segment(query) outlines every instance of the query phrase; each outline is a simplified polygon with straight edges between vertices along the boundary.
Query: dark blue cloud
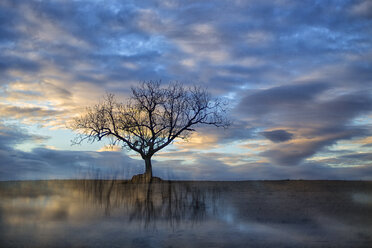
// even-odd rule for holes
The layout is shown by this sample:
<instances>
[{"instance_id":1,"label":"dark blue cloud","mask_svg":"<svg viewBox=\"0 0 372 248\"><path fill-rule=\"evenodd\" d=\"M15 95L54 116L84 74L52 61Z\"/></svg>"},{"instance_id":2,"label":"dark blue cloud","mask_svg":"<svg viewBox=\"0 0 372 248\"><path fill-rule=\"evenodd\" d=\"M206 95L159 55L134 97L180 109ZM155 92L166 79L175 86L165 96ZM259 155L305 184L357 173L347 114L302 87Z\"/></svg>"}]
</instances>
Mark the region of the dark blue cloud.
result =
<instances>
[{"instance_id":1,"label":"dark blue cloud","mask_svg":"<svg viewBox=\"0 0 372 248\"><path fill-rule=\"evenodd\" d=\"M272 131L266 131L261 133L263 136L270 140L274 142L282 142L287 141L291 139L292 139L293 136L294 135L284 130L274 130Z\"/></svg>"},{"instance_id":2,"label":"dark blue cloud","mask_svg":"<svg viewBox=\"0 0 372 248\"><path fill-rule=\"evenodd\" d=\"M254 114L263 115L269 112L277 111L283 108L290 111L292 110L296 111L296 107L305 107L310 104L318 95L330 87L324 83L315 83L286 85L275 87L264 90L254 91L251 94L249 90L246 95L241 101L238 106L238 111L241 113L245 113L248 115L254 113Z\"/></svg>"},{"instance_id":3,"label":"dark blue cloud","mask_svg":"<svg viewBox=\"0 0 372 248\"><path fill-rule=\"evenodd\" d=\"M25 73L30 72L36 72L40 70L41 66L39 62L31 60L16 56L1 56L0 54L0 72L4 73L2 72L9 70L19 70L25 72Z\"/></svg>"},{"instance_id":4,"label":"dark blue cloud","mask_svg":"<svg viewBox=\"0 0 372 248\"><path fill-rule=\"evenodd\" d=\"M4 151L7 151L12 150L15 145L18 145L28 141L37 141L44 140L48 139L48 137L39 135L32 134L28 134L26 130L18 127L19 126L13 125L5 125L0 122L0 149Z\"/></svg>"},{"instance_id":5,"label":"dark blue cloud","mask_svg":"<svg viewBox=\"0 0 372 248\"><path fill-rule=\"evenodd\" d=\"M26 142L39 141L48 139L48 137L30 134L16 126L6 126L0 125L0 155L1 159L0 166L0 180L22 180L79 178L111 177L116 176L123 178L129 178L133 175L141 172L143 168L141 163L128 157L125 153L111 152L92 152L60 150L54 150L42 147L35 148L28 152L17 149L16 145L22 144Z\"/></svg>"},{"instance_id":6,"label":"dark blue cloud","mask_svg":"<svg viewBox=\"0 0 372 248\"><path fill-rule=\"evenodd\" d=\"M249 3L218 1L212 2L182 2L178 1L164 3L155 1L131 2L112 1L108 4L102 1L52 1L3 1L1 20L12 26L11 30L17 30L20 40L9 34L4 36L13 44L11 50L28 53L30 48L62 71L75 75L75 80L99 84L106 84L111 81L139 81L144 79L157 78L202 82L224 92L245 84L272 83L276 75L304 72L317 66L340 61L340 57L347 51L363 52L371 48L371 40L366 20L348 12L358 3L347 1L331 1L326 3L289 1L285 4L280 2L264 1ZM222 65L209 59L219 52L224 52L229 55ZM244 65L238 62L252 56L258 58L262 63ZM85 63L91 65L92 69L86 71L76 70L74 65ZM190 68L182 64L182 59L193 58L196 66ZM42 38L50 28L57 36L46 39ZM122 65L127 61L133 62L137 67L129 69ZM198 27L210 27L210 31ZM42 30L47 23L48 29ZM181 44L189 47L184 49Z\"/></svg>"},{"instance_id":7,"label":"dark blue cloud","mask_svg":"<svg viewBox=\"0 0 372 248\"><path fill-rule=\"evenodd\" d=\"M372 110L372 97L368 92L360 91L348 94L342 94L332 98L327 98L327 90L334 90L325 84L319 84L315 83L313 84L282 86L256 91L252 93L248 92L246 97L242 98L241 102L237 107L238 112L252 119L253 117L255 125L273 128L277 126L284 126L298 133L299 138L308 139L304 141L282 145L278 148L268 149L260 154L270 159L274 164L283 165L297 165L312 156L321 151L326 147L334 144L340 140L346 140L369 135L368 125L357 125L352 122L355 118L364 114L369 114ZM263 132L263 135L273 141L277 138L283 138L283 141L289 140L291 137L281 137L287 133L279 133ZM307 131L300 131L305 128Z\"/></svg>"}]
</instances>

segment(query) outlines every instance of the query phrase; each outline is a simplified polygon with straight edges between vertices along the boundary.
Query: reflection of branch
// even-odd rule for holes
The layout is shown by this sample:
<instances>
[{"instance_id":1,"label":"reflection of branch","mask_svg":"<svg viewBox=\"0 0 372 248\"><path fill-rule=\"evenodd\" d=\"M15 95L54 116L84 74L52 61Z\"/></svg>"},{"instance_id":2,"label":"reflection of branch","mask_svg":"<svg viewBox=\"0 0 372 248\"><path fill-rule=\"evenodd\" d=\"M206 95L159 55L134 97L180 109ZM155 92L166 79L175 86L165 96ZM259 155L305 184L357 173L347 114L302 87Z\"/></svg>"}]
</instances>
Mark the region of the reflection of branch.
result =
<instances>
[{"instance_id":1,"label":"reflection of branch","mask_svg":"<svg viewBox=\"0 0 372 248\"><path fill-rule=\"evenodd\" d=\"M85 200L96 203L100 207L105 208L105 215L110 215L110 212L113 207L119 208L124 210L124 214L132 221L136 220L144 224L144 228L148 228L150 224L156 224L157 221L165 221L171 226L177 225L183 222L191 221L193 223L197 223L203 221L206 216L208 207L211 207L214 212L216 208L216 202L219 196L219 190L215 188L206 188L193 186L189 183L165 181L160 183L149 183L137 184L113 180L82 180L80 184Z\"/></svg>"},{"instance_id":2,"label":"reflection of branch","mask_svg":"<svg viewBox=\"0 0 372 248\"><path fill-rule=\"evenodd\" d=\"M109 184L109 186L106 196L106 206L105 211L106 215L109 215L110 213L110 200L111 194L114 184L115 181L113 180L111 180Z\"/></svg>"}]
</instances>

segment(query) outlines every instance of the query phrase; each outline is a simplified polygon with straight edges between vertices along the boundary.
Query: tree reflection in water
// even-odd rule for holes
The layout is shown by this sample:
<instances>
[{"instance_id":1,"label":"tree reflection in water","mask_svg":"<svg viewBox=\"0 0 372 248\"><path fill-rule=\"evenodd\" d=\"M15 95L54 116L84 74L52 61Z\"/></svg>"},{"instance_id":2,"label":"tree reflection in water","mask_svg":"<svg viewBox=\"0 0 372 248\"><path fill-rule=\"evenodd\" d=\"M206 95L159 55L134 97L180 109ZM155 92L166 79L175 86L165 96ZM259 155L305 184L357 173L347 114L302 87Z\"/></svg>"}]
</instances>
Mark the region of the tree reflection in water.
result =
<instances>
[{"instance_id":1,"label":"tree reflection in water","mask_svg":"<svg viewBox=\"0 0 372 248\"><path fill-rule=\"evenodd\" d=\"M372 186L371 182L347 181L259 181L233 182L196 182L160 181L149 184L136 184L121 180L50 180L42 181L0 182L0 247L164 247L320 247L370 247L372 223Z\"/></svg>"},{"instance_id":2,"label":"tree reflection in water","mask_svg":"<svg viewBox=\"0 0 372 248\"><path fill-rule=\"evenodd\" d=\"M126 216L130 222L136 221L143 225L143 228L156 227L156 223L163 222L173 227L182 223L189 223L193 224L201 222L207 218L207 214L215 215L217 211L218 202L220 194L220 189L216 187L204 186L196 186L191 182L183 182L161 181L146 183L133 183L129 181L113 180L80 180L75 182L83 199L89 204L94 204L99 207L104 208L105 213L108 217L112 211L121 210L120 216Z\"/></svg>"}]
</instances>

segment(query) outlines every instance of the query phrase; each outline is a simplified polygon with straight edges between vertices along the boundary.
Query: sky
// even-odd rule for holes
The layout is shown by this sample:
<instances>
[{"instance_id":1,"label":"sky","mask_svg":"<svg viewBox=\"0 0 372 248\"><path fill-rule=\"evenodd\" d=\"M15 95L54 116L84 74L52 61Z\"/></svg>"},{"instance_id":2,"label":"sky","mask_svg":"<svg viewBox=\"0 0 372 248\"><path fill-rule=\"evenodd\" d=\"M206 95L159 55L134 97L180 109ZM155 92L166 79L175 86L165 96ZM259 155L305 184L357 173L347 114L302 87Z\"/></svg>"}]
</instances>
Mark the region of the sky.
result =
<instances>
[{"instance_id":1,"label":"sky","mask_svg":"<svg viewBox=\"0 0 372 248\"><path fill-rule=\"evenodd\" d=\"M228 114L233 124L227 130L200 126L187 142L177 141L153 157L154 174L163 178L195 180L304 179L327 179L372 180L372 1L364 0L311 1L281 0L178 1L166 0L123 1L93 0L81 1L1 0L0 8L0 180L50 179L108 177L128 178L144 170L144 163L138 155L125 149L107 149L108 141L70 145L75 134L67 128L73 117L83 113L85 108L99 102L106 92L113 92L120 100L130 96L130 87L147 80L161 80L164 84L177 81L187 85L200 85L207 88L211 95L229 100Z\"/></svg>"}]
</instances>

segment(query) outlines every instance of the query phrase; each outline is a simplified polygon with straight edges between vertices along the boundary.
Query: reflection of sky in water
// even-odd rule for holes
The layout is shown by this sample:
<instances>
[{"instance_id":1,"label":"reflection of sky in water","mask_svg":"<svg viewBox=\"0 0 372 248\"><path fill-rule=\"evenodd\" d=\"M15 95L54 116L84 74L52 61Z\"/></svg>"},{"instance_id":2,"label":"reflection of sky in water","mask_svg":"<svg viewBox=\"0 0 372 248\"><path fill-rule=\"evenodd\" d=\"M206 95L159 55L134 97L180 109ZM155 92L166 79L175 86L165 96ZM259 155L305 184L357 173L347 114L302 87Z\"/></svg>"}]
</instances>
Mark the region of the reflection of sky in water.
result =
<instances>
[{"instance_id":1,"label":"reflection of sky in water","mask_svg":"<svg viewBox=\"0 0 372 248\"><path fill-rule=\"evenodd\" d=\"M116 247L192 247L211 246L224 247L267 246L315 246L354 247L367 246L372 240L371 230L372 224L371 184L360 182L333 183L325 182L314 183L306 182L278 182L190 183L168 183L147 185L143 184L136 185L107 181L45 181L41 182L0 182L0 218L0 247L68 247Z\"/></svg>"}]
</instances>

